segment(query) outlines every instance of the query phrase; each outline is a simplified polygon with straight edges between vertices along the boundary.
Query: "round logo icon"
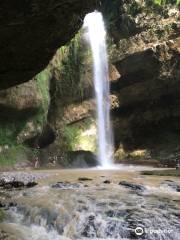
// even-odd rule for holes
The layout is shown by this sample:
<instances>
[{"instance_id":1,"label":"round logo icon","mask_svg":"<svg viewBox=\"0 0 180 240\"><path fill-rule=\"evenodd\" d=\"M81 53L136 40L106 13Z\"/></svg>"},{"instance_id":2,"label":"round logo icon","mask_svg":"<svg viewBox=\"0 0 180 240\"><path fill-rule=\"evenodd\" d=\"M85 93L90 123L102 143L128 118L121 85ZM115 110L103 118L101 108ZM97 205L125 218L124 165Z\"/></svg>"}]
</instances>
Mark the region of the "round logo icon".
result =
<instances>
[{"instance_id":1,"label":"round logo icon","mask_svg":"<svg viewBox=\"0 0 180 240\"><path fill-rule=\"evenodd\" d=\"M143 235L144 231L145 230L141 227L136 227L135 230L135 234L139 236Z\"/></svg>"}]
</instances>

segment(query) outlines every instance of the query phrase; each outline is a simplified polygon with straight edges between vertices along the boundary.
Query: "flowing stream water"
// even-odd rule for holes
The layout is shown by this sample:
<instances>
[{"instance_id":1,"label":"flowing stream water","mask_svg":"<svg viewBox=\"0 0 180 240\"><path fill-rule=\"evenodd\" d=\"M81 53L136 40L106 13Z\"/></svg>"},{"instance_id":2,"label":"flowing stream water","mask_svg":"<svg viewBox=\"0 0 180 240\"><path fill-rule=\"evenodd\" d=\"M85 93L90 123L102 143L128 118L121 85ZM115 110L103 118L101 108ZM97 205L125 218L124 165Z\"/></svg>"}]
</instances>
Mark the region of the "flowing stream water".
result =
<instances>
[{"instance_id":1,"label":"flowing stream water","mask_svg":"<svg viewBox=\"0 0 180 240\"><path fill-rule=\"evenodd\" d=\"M87 14L84 20L84 26L88 31L88 36L90 43L93 57L94 81L94 87L96 96L97 110L98 139L99 155L99 162L102 168L109 168L112 166L113 146L112 135L112 131L110 119L110 102L109 95L110 97L109 83L108 62L106 46L106 33L102 15L100 12L95 11L95 12Z\"/></svg>"},{"instance_id":2,"label":"flowing stream water","mask_svg":"<svg viewBox=\"0 0 180 240\"><path fill-rule=\"evenodd\" d=\"M180 200L180 193L167 185L170 183L177 183L179 178L168 177L142 176L139 171L141 168L135 170L126 168L121 170L49 170L47 178L38 180L38 185L30 189L23 189L0 191L0 202L3 201L3 195L7 206L5 207L7 216L4 222L0 224L0 235L2 230L10 234L12 238L0 238L2 240L96 240L116 240L131 240L135 239L146 240L178 240L180 235L180 208L179 204ZM144 231L143 235L139 236L135 234L135 229L140 226ZM119 185L120 181L127 181L131 185ZM35 175L39 173L35 171L27 174ZM88 178L85 182L79 178L85 177ZM41 171L41 174L47 175L47 171Z\"/></svg>"}]
</instances>

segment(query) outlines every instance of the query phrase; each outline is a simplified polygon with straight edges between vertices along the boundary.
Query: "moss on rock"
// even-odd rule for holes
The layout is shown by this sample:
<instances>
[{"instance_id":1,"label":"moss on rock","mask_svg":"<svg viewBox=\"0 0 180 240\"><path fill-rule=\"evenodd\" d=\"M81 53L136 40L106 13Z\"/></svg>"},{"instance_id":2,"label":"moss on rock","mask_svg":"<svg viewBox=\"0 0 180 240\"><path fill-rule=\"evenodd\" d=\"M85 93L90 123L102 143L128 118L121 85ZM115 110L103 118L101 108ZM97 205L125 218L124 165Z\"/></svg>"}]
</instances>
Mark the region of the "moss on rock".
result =
<instances>
[{"instance_id":1,"label":"moss on rock","mask_svg":"<svg viewBox=\"0 0 180 240\"><path fill-rule=\"evenodd\" d=\"M2 222L4 220L5 216L4 212L0 207L0 222Z\"/></svg>"}]
</instances>

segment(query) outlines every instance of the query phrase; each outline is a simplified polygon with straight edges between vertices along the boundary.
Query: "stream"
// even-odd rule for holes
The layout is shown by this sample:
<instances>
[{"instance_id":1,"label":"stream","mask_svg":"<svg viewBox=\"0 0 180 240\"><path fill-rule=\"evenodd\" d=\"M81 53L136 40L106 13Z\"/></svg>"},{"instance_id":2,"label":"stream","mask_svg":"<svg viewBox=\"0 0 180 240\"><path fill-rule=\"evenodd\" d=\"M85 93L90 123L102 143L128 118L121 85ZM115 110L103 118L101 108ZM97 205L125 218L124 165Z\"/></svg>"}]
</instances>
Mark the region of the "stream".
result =
<instances>
[{"instance_id":1,"label":"stream","mask_svg":"<svg viewBox=\"0 0 180 240\"><path fill-rule=\"evenodd\" d=\"M46 170L28 171L23 174L38 176L39 174L44 177L37 178L38 185L31 188L26 188L6 190L0 189L0 202L5 202L4 210L6 213L6 218L0 225L0 240L60 240L75 239L79 240L84 239L122 239L171 240L176 240L180 239L180 197L179 188L175 189L180 183L179 179L175 177L163 176L149 176L141 175L140 171L146 169L142 167L126 167L116 170L87 169L67 170Z\"/></svg>"}]
</instances>

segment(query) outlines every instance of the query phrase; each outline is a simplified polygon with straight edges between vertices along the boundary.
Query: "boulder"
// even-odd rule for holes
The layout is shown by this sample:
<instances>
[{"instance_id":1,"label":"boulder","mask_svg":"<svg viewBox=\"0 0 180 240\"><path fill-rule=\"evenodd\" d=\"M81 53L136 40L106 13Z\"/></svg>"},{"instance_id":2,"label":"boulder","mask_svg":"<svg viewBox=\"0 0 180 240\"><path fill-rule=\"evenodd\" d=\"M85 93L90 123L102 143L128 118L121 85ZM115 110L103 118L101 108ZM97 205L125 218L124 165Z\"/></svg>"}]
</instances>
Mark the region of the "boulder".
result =
<instances>
[{"instance_id":1,"label":"boulder","mask_svg":"<svg viewBox=\"0 0 180 240\"><path fill-rule=\"evenodd\" d=\"M80 184L76 183L62 182L57 182L57 183L52 185L52 188L64 189L68 190L66 189L76 189L80 188Z\"/></svg>"},{"instance_id":2,"label":"boulder","mask_svg":"<svg viewBox=\"0 0 180 240\"><path fill-rule=\"evenodd\" d=\"M73 168L81 168L94 167L98 165L98 163L97 158L95 154L89 151L85 151L81 150L79 151L72 151L67 153L67 159L69 163L69 166Z\"/></svg>"},{"instance_id":3,"label":"boulder","mask_svg":"<svg viewBox=\"0 0 180 240\"><path fill-rule=\"evenodd\" d=\"M122 186L123 186L132 190L143 191L146 189L145 187L139 184L131 183L130 183L126 181L122 181L118 184Z\"/></svg>"}]
</instances>

